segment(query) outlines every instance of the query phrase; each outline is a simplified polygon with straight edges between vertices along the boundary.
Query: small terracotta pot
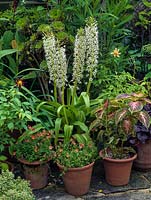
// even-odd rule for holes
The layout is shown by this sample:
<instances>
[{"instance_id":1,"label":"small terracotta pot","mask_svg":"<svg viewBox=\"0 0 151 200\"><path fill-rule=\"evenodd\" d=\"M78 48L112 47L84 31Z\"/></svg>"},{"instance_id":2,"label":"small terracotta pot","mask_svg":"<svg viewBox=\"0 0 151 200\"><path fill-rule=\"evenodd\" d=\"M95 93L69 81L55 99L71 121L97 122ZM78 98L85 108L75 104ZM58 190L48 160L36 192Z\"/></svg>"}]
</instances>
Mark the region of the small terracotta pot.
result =
<instances>
[{"instance_id":1,"label":"small terracotta pot","mask_svg":"<svg viewBox=\"0 0 151 200\"><path fill-rule=\"evenodd\" d=\"M30 181L31 188L34 189L39 189L43 188L47 185L48 181L48 171L49 167L47 163L43 163L39 161L34 162L32 163L22 159L19 159L20 162L24 164L23 166L25 178Z\"/></svg>"},{"instance_id":2,"label":"small terracotta pot","mask_svg":"<svg viewBox=\"0 0 151 200\"><path fill-rule=\"evenodd\" d=\"M117 159L107 158L103 158L103 162L105 171L105 176L107 183L114 186L118 186L127 185L129 181L130 177L131 170L133 162L136 159L137 155L134 155L133 157L126 159ZM102 155L102 151L99 153L101 157Z\"/></svg>"},{"instance_id":3,"label":"small terracotta pot","mask_svg":"<svg viewBox=\"0 0 151 200\"><path fill-rule=\"evenodd\" d=\"M63 179L66 191L70 194L76 196L80 196L86 194L89 190L91 178L94 162L90 164L83 167L75 168L68 168L67 172L63 175ZM64 169L64 167L58 164L59 167L62 172Z\"/></svg>"},{"instance_id":4,"label":"small terracotta pot","mask_svg":"<svg viewBox=\"0 0 151 200\"><path fill-rule=\"evenodd\" d=\"M151 140L147 140L149 141L145 142L145 144L139 144L137 147L137 155L138 155L136 160L134 161L134 165L136 169L144 170L148 170L151 169Z\"/></svg>"}]
</instances>

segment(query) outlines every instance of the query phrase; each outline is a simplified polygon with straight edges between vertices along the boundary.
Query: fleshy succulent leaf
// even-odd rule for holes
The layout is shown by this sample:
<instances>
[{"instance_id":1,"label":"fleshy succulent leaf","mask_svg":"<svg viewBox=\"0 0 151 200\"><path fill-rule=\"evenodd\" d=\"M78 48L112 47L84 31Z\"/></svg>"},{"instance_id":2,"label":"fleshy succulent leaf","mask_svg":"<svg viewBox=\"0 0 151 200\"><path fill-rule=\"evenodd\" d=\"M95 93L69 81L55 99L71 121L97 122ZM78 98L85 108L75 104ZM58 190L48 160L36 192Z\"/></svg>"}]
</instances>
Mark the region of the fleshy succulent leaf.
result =
<instances>
[{"instance_id":1,"label":"fleshy succulent leaf","mask_svg":"<svg viewBox=\"0 0 151 200\"><path fill-rule=\"evenodd\" d=\"M115 114L115 121L116 125L121 121L123 120L126 115L128 111L127 109L120 109L122 110L118 110Z\"/></svg>"},{"instance_id":2,"label":"fleshy succulent leaf","mask_svg":"<svg viewBox=\"0 0 151 200\"><path fill-rule=\"evenodd\" d=\"M136 112L138 112L142 110L143 108L143 104L139 101L134 101L136 102L131 102L127 105L129 105L129 109L131 113Z\"/></svg>"},{"instance_id":3,"label":"fleshy succulent leaf","mask_svg":"<svg viewBox=\"0 0 151 200\"><path fill-rule=\"evenodd\" d=\"M138 116L138 120L147 128L149 128L150 124L150 117L148 113L144 111L141 111Z\"/></svg>"}]
</instances>

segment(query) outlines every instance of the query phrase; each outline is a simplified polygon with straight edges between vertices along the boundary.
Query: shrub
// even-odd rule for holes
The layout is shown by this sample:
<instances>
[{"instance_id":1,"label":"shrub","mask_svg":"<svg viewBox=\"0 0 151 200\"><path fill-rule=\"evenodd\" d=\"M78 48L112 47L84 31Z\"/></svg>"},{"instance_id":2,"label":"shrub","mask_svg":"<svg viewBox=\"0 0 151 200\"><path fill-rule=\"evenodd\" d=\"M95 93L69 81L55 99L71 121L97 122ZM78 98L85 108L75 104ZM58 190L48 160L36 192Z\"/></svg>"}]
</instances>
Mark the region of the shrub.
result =
<instances>
[{"instance_id":1,"label":"shrub","mask_svg":"<svg viewBox=\"0 0 151 200\"><path fill-rule=\"evenodd\" d=\"M29 184L28 182L24 180L19 177L16 179L14 179L14 176L12 172L6 171L2 171L2 174L0 176L0 199L3 200L35 200L35 198L33 194L32 195L32 190L30 189Z\"/></svg>"}]
</instances>

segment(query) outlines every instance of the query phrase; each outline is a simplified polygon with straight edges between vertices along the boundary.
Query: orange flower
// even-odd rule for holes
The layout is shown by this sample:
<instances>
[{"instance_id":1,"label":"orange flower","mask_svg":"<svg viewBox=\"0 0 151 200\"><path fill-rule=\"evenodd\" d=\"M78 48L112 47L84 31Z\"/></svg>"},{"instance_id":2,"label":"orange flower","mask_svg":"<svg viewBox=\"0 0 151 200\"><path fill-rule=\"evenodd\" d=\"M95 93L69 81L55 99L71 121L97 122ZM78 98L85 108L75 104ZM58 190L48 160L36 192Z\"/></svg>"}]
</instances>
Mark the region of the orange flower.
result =
<instances>
[{"instance_id":1,"label":"orange flower","mask_svg":"<svg viewBox=\"0 0 151 200\"><path fill-rule=\"evenodd\" d=\"M31 137L33 141L36 137L34 135L31 136Z\"/></svg>"},{"instance_id":2,"label":"orange flower","mask_svg":"<svg viewBox=\"0 0 151 200\"><path fill-rule=\"evenodd\" d=\"M75 152L79 152L79 149L75 149Z\"/></svg>"},{"instance_id":3,"label":"orange flower","mask_svg":"<svg viewBox=\"0 0 151 200\"><path fill-rule=\"evenodd\" d=\"M67 153L66 156L68 158L71 156Z\"/></svg>"},{"instance_id":4,"label":"orange flower","mask_svg":"<svg viewBox=\"0 0 151 200\"><path fill-rule=\"evenodd\" d=\"M39 147L35 146L34 151L37 152L38 152L38 148Z\"/></svg>"},{"instance_id":5,"label":"orange flower","mask_svg":"<svg viewBox=\"0 0 151 200\"><path fill-rule=\"evenodd\" d=\"M113 51L112 53L111 51L111 55L113 55L115 57L120 57L120 53L121 54L119 50L120 49L115 48Z\"/></svg>"},{"instance_id":6,"label":"orange flower","mask_svg":"<svg viewBox=\"0 0 151 200\"><path fill-rule=\"evenodd\" d=\"M49 148L51 151L53 148L53 146L50 145Z\"/></svg>"},{"instance_id":7,"label":"orange flower","mask_svg":"<svg viewBox=\"0 0 151 200\"><path fill-rule=\"evenodd\" d=\"M62 153L63 151L63 149L59 149L59 152Z\"/></svg>"},{"instance_id":8,"label":"orange flower","mask_svg":"<svg viewBox=\"0 0 151 200\"><path fill-rule=\"evenodd\" d=\"M84 146L84 144L80 143L79 146L81 150Z\"/></svg>"},{"instance_id":9,"label":"orange flower","mask_svg":"<svg viewBox=\"0 0 151 200\"><path fill-rule=\"evenodd\" d=\"M22 79L18 79L16 82L16 84L20 89L23 85L23 80Z\"/></svg>"}]
</instances>

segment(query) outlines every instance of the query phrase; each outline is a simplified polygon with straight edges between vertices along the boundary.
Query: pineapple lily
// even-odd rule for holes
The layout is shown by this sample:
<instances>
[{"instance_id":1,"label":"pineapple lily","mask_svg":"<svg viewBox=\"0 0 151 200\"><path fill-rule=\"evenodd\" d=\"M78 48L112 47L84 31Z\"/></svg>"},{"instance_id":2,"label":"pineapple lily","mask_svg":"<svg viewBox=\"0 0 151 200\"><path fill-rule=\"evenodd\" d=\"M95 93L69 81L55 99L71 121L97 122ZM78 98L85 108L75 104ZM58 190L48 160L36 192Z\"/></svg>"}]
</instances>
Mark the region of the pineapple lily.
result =
<instances>
[{"instance_id":1,"label":"pineapple lily","mask_svg":"<svg viewBox=\"0 0 151 200\"><path fill-rule=\"evenodd\" d=\"M97 25L96 21L92 18L87 21L85 29L79 29L75 39L73 69L72 78L73 86L68 88L65 90L65 84L67 80L67 64L65 52L65 48L61 46L55 38L53 34L48 35L43 37L43 43L45 54L50 76L50 81L52 81L54 86L54 92L55 102L49 102L49 106L56 108L57 118L55 122L55 144L56 146L59 137L63 137L66 144L74 134L79 138L79 134L88 134L89 131L88 126L88 118L90 115L90 105L89 92L93 77L95 77L96 73L96 69L98 62L98 36ZM87 87L87 92L83 92L77 97L77 92L78 86L82 81L83 75L85 71L89 75L89 81ZM58 90L62 91L61 95L62 99L62 103L58 102L57 96ZM67 91L66 97L63 91ZM44 104L41 105L44 106ZM49 109L52 110L52 108Z\"/></svg>"}]
</instances>

